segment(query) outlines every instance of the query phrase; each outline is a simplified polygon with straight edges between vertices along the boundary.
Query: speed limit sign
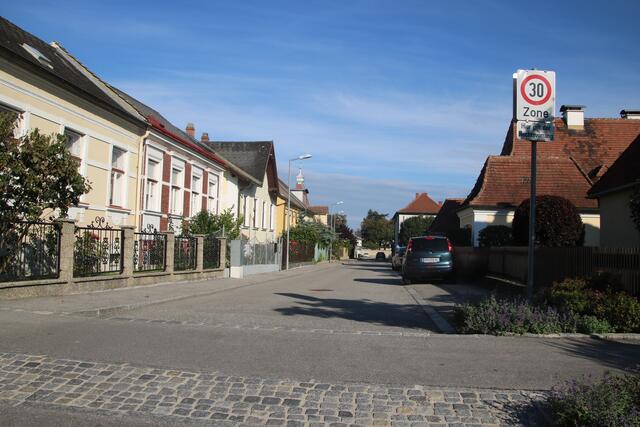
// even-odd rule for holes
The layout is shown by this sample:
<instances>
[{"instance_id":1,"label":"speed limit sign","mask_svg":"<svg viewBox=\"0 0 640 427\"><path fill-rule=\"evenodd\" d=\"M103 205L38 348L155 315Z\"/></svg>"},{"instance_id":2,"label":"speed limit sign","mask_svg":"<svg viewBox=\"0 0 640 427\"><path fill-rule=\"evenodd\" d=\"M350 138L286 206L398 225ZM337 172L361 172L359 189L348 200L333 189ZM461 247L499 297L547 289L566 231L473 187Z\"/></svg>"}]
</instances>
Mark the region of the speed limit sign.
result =
<instances>
[{"instance_id":1,"label":"speed limit sign","mask_svg":"<svg viewBox=\"0 0 640 427\"><path fill-rule=\"evenodd\" d=\"M516 98L517 100L516 111L516 119L524 121L550 121L554 119L555 96L555 72L551 71L533 70L517 70Z\"/></svg>"}]
</instances>

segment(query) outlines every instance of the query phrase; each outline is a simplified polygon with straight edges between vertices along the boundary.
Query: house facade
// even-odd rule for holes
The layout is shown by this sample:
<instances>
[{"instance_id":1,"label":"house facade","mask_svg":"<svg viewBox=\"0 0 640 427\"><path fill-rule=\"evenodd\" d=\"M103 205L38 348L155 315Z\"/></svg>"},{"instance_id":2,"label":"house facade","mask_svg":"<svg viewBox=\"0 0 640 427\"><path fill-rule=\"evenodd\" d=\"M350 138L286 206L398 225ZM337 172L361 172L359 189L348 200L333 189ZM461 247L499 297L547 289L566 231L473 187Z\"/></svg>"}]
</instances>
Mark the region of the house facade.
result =
<instances>
[{"instance_id":1,"label":"house facade","mask_svg":"<svg viewBox=\"0 0 640 427\"><path fill-rule=\"evenodd\" d=\"M630 199L640 192L640 156L640 135L634 141L619 157L596 184L590 189L588 194L590 198L596 198L599 204L601 229L600 230L600 246L605 247L630 248L640 248L640 226L633 222L630 204ZM640 118L640 112L636 112L635 117Z\"/></svg>"},{"instance_id":2,"label":"house facade","mask_svg":"<svg viewBox=\"0 0 640 427\"><path fill-rule=\"evenodd\" d=\"M632 120L627 117L599 119L585 119L583 106L562 106L563 118L555 119L555 141L538 144L537 167L537 194L561 196L571 201L577 208L585 227L585 246L596 246L600 245L600 211L596 200L588 198L587 193L594 183L598 181L619 155L640 134L640 120ZM477 246L480 231L488 225L511 225L516 207L530 195L530 142L517 139L514 121L510 125L500 156L488 156L474 187L458 211L460 226L471 229L473 245Z\"/></svg>"},{"instance_id":3,"label":"house facade","mask_svg":"<svg viewBox=\"0 0 640 427\"><path fill-rule=\"evenodd\" d=\"M278 236L276 230L277 215L276 214L279 188L274 146L273 141L244 141L238 142L201 140L202 146L227 160L238 168L243 173L237 175L238 181L238 197L237 201L238 213L243 219L241 230L243 238L261 243L268 242L275 242Z\"/></svg>"},{"instance_id":4,"label":"house facade","mask_svg":"<svg viewBox=\"0 0 640 427\"><path fill-rule=\"evenodd\" d=\"M399 242L399 235L402 223L411 217L422 216L435 218L440 210L441 206L438 202L434 201L426 192L421 193L416 193L414 199L406 206L396 212L392 218L394 230L394 242Z\"/></svg>"},{"instance_id":5,"label":"house facade","mask_svg":"<svg viewBox=\"0 0 640 427\"><path fill-rule=\"evenodd\" d=\"M290 204L288 203L289 191L289 187L280 178L279 180L278 195L276 201L276 236L282 236L286 235L288 224L291 228L296 226L301 213L305 211L306 209L302 202L295 196L291 192L291 200ZM290 210L288 210L288 205L290 205Z\"/></svg>"},{"instance_id":6,"label":"house facade","mask_svg":"<svg viewBox=\"0 0 640 427\"><path fill-rule=\"evenodd\" d=\"M67 136L69 150L78 161L80 173L91 183L92 190L81 197L79 204L69 210L69 216L80 225L91 223L97 216L104 217L111 225L135 225L137 181L140 142L146 126L142 117L126 103L109 92L102 81L88 71L58 43L49 44L16 26L4 18L0 18L0 109L19 113L19 127L18 132L21 136L36 128L43 134L63 134Z\"/></svg>"}]
</instances>

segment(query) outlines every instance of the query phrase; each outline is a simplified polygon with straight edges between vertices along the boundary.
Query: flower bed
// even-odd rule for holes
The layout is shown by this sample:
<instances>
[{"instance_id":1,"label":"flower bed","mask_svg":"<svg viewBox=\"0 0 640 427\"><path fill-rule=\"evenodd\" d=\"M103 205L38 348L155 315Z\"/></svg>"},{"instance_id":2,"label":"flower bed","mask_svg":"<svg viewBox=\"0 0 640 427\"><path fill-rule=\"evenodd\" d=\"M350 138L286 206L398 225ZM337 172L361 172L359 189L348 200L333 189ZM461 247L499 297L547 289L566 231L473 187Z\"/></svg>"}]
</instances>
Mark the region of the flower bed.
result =
<instances>
[{"instance_id":1,"label":"flower bed","mask_svg":"<svg viewBox=\"0 0 640 427\"><path fill-rule=\"evenodd\" d=\"M511 298L499 299L493 296L476 303L459 305L455 309L455 321L459 332L501 335L510 333L521 334L527 333L542 334L565 333L608 333L615 332L626 333L640 332L640 300L621 292L615 291L608 281L599 277L588 282L580 279L567 279L552 286L537 298L535 304L529 304L523 299L515 299Z\"/></svg>"},{"instance_id":2,"label":"flower bed","mask_svg":"<svg viewBox=\"0 0 640 427\"><path fill-rule=\"evenodd\" d=\"M596 381L589 379L581 382L571 381L553 389L548 399L550 410L555 424L561 426L640 426L640 375L636 372L624 375L607 375L603 378Z\"/></svg>"}]
</instances>

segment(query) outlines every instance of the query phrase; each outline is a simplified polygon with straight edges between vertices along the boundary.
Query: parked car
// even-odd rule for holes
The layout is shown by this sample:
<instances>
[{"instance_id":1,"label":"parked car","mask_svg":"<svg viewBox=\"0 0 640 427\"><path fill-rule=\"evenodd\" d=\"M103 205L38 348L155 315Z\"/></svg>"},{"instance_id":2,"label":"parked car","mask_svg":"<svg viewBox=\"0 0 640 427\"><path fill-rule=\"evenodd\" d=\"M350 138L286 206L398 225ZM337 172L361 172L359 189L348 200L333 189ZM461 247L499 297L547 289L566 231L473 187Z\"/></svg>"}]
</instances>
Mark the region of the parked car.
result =
<instances>
[{"instance_id":1,"label":"parked car","mask_svg":"<svg viewBox=\"0 0 640 427\"><path fill-rule=\"evenodd\" d=\"M412 237L408 242L404 256L402 267L402 278L405 283L430 278L446 278L451 276L453 272L453 258L452 254L453 248L448 238L441 236L423 236L419 237Z\"/></svg>"},{"instance_id":2,"label":"parked car","mask_svg":"<svg viewBox=\"0 0 640 427\"><path fill-rule=\"evenodd\" d=\"M384 252L377 252L375 258L376 261L384 261L386 260L386 256Z\"/></svg>"},{"instance_id":3,"label":"parked car","mask_svg":"<svg viewBox=\"0 0 640 427\"><path fill-rule=\"evenodd\" d=\"M392 269L396 271L400 270L402 268L403 258L406 248L407 247L397 247L395 251L395 253L392 258Z\"/></svg>"}]
</instances>

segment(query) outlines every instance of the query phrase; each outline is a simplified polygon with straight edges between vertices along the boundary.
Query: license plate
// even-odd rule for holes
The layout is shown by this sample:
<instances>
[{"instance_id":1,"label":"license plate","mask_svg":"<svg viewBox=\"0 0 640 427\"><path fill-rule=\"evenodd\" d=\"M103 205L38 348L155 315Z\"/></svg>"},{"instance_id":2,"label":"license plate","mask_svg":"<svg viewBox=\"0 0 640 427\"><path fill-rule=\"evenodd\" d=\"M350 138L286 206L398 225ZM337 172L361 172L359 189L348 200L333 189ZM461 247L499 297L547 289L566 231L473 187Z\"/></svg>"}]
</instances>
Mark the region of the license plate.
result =
<instances>
[{"instance_id":1,"label":"license plate","mask_svg":"<svg viewBox=\"0 0 640 427\"><path fill-rule=\"evenodd\" d=\"M438 258L421 258L421 262L424 263L436 263L440 261L440 259Z\"/></svg>"}]
</instances>

